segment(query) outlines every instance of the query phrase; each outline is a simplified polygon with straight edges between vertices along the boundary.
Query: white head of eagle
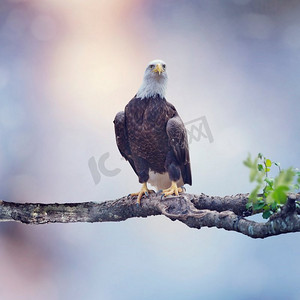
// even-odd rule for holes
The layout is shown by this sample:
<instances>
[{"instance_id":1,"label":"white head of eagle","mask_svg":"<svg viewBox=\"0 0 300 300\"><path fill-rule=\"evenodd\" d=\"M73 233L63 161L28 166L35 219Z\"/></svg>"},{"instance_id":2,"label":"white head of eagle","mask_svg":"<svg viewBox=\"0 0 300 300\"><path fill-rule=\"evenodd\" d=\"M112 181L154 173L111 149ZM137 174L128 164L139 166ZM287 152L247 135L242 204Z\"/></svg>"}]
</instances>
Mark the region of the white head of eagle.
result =
<instances>
[{"instance_id":1,"label":"white head of eagle","mask_svg":"<svg viewBox=\"0 0 300 300\"><path fill-rule=\"evenodd\" d=\"M162 100L165 96L168 78L166 70L166 65L164 61L158 59L150 62L146 68L142 84L139 89L136 96L138 98L144 99L145 98L155 97L157 94Z\"/></svg>"}]
</instances>

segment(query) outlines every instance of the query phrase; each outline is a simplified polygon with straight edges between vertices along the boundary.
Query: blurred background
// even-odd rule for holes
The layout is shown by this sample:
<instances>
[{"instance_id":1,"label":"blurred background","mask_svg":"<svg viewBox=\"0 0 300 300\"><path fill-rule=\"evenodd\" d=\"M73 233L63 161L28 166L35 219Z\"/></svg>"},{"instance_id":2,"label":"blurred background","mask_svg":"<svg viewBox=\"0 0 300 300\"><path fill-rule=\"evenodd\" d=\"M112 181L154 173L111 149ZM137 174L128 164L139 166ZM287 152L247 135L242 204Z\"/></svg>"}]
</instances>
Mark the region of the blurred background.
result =
<instances>
[{"instance_id":1,"label":"blurred background","mask_svg":"<svg viewBox=\"0 0 300 300\"><path fill-rule=\"evenodd\" d=\"M118 198L141 189L137 178L127 162L122 160L114 141L113 118L137 92L148 62L159 57L167 63L169 78L167 99L175 105L184 121L204 130L208 127L213 138L193 138L190 145L193 179L193 187L187 186L187 192L222 196L252 191L253 185L249 183L248 170L242 163L250 152L254 157L259 152L280 163L283 168L300 167L299 149L300 75L300 2L296 0L204 0L200 1L92 0L87 1L35 0L0 0L0 199L18 202L62 202L103 201ZM300 234L291 234L260 240L253 240L239 234L217 229L191 229L178 222L173 222L163 217L152 217L145 219L131 219L121 223L27 225L11 223L0 223L0 299L108 299L300 299L299 276L299 258ZM201 118L207 122L202 126L197 123L189 122ZM102 167L97 166L99 160L104 159Z\"/></svg>"}]
</instances>

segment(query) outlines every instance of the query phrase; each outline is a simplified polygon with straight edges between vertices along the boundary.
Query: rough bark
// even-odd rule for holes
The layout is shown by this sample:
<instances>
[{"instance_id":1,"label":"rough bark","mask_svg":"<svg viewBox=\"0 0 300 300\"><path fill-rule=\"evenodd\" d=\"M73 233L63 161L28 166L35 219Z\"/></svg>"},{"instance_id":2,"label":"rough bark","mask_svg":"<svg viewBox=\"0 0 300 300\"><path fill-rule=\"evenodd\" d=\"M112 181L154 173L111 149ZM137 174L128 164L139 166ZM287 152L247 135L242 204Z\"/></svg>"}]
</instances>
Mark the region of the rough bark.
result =
<instances>
[{"instance_id":1,"label":"rough bark","mask_svg":"<svg viewBox=\"0 0 300 300\"><path fill-rule=\"evenodd\" d=\"M185 194L178 196L163 198L159 195L152 193L147 197L143 197L140 205L136 205L136 197L124 197L117 200L106 201L101 203L93 202L55 204L29 203L17 203L0 201L0 222L9 221L17 221L28 224L64 223L79 222L110 222L123 221L129 218L138 217L145 217L157 215L163 215L174 221L178 220L192 228L211 227L222 228L226 230L239 232L253 238L264 238L285 233L300 231L300 220L298 216L299 212L296 209L295 201L300 201L300 194L291 194L288 196L287 203L279 213L273 215L266 223L253 222L245 217L255 214L250 210L246 210L246 204L248 200L248 194L238 194L234 196L217 197L209 196L203 194L199 195Z\"/></svg>"}]
</instances>

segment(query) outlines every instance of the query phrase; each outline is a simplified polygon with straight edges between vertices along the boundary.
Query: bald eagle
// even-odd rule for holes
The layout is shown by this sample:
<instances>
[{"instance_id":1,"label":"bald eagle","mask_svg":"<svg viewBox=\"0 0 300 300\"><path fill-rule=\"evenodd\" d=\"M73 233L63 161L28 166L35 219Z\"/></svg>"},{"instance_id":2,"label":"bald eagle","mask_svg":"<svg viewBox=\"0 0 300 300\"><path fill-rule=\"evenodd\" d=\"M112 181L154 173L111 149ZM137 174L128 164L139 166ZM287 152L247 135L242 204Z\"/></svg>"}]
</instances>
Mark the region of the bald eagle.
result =
<instances>
[{"instance_id":1,"label":"bald eagle","mask_svg":"<svg viewBox=\"0 0 300 300\"><path fill-rule=\"evenodd\" d=\"M166 64L160 60L155 60L150 62L145 71L143 82L137 93L131 101L126 105L125 110L118 113L114 120L115 133L117 146L121 154L130 164L142 184L141 192L130 194L137 197L137 201L138 205L144 193L147 197L149 192L147 182L161 190L164 196L173 195L178 195L182 190L182 186L186 183L191 185L192 181L190 161L187 134L184 125L175 108L172 104L166 101L165 96L167 82L168 78L166 68Z\"/></svg>"}]
</instances>

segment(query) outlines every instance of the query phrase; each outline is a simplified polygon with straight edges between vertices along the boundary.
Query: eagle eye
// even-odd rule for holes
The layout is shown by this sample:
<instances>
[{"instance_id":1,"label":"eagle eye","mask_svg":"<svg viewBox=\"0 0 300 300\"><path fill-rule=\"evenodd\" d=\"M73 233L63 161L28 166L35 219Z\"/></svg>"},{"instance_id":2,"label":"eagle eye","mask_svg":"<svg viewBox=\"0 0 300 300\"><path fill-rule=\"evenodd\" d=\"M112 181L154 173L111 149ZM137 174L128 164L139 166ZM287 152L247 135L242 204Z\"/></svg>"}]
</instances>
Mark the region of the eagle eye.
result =
<instances>
[{"instance_id":1,"label":"eagle eye","mask_svg":"<svg viewBox=\"0 0 300 300\"><path fill-rule=\"evenodd\" d=\"M153 69L154 67L153 63L152 65L151 63L150 68Z\"/></svg>"},{"instance_id":2,"label":"eagle eye","mask_svg":"<svg viewBox=\"0 0 300 300\"><path fill-rule=\"evenodd\" d=\"M162 66L165 70L166 66L164 63Z\"/></svg>"}]
</instances>

